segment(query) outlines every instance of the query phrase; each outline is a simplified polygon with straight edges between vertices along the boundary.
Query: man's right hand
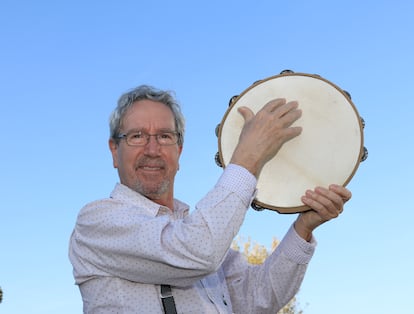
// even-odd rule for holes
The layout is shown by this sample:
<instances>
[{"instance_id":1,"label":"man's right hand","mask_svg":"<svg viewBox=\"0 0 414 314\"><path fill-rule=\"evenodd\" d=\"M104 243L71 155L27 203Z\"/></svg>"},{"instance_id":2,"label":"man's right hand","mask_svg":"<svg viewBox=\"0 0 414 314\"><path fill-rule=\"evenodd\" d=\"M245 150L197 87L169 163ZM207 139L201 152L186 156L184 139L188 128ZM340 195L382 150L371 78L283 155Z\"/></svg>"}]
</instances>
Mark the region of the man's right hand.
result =
<instances>
[{"instance_id":1,"label":"man's right hand","mask_svg":"<svg viewBox=\"0 0 414 314\"><path fill-rule=\"evenodd\" d=\"M266 104L261 110L254 114L250 108L244 107L237 108L239 112L243 117L245 122L240 135L239 141L234 151L230 162L242 166L248 170L258 178L263 166L276 155L284 143L299 135L303 128L296 126L292 128L292 124L300 118L302 113L298 106L298 102L294 101L288 102L284 99L275 99Z\"/></svg>"}]
</instances>

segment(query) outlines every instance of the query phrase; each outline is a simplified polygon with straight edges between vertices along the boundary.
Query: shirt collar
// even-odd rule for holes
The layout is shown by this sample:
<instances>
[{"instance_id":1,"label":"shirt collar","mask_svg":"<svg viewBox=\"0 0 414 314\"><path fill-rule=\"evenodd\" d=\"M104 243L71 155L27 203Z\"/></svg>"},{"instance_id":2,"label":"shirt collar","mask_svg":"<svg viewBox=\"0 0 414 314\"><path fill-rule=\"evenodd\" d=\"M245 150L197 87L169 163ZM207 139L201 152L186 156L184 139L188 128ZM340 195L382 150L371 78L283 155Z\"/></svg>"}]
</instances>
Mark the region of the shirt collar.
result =
<instances>
[{"instance_id":1,"label":"shirt collar","mask_svg":"<svg viewBox=\"0 0 414 314\"><path fill-rule=\"evenodd\" d=\"M187 215L189 211L189 206L179 200L174 199L174 211L172 211L166 207L158 204L152 201L141 194L120 183L117 183L113 191L111 192L110 197L117 200L120 200L129 204L134 205L146 210L150 216L155 216L169 213L173 213L176 218L183 217Z\"/></svg>"}]
</instances>

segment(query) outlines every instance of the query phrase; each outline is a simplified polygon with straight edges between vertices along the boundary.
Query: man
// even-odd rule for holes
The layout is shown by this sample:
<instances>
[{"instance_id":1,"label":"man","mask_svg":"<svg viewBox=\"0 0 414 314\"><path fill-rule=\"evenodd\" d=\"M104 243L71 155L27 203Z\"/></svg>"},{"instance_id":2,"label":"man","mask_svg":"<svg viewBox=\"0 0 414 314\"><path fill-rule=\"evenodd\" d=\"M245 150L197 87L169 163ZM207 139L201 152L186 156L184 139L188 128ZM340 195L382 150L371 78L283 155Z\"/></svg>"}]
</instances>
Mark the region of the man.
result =
<instances>
[{"instance_id":1,"label":"man","mask_svg":"<svg viewBox=\"0 0 414 314\"><path fill-rule=\"evenodd\" d=\"M82 295L85 313L201 313L275 313L293 297L298 290L315 247L315 241L312 236L313 230L323 223L338 216L351 194L346 188L334 185L327 188L318 187L311 191L304 191L302 202L313 209L300 214L274 253L260 266L249 266L240 254L229 248L241 225L255 193L256 181L265 163L275 155L283 144L301 133L301 128L291 126L302 115L297 103L278 99L268 103L256 114L244 107L239 110L245 121L238 144L230 162L214 187L196 206L195 210L190 213L187 205L174 198L174 178L179 166L179 158L183 148L184 119L177 103L169 93L146 86L141 86L121 96L111 117L109 146L120 180L109 198L90 203L81 210L70 242L69 256L74 268L74 276Z\"/></svg>"}]
</instances>

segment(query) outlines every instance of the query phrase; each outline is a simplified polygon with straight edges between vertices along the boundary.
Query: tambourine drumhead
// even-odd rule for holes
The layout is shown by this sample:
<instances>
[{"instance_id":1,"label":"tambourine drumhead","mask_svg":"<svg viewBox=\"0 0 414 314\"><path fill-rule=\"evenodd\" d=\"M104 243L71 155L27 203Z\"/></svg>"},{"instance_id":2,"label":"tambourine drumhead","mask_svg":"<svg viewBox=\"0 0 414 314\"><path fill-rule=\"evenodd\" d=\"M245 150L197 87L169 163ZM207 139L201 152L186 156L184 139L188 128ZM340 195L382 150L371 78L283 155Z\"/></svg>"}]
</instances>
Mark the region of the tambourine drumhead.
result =
<instances>
[{"instance_id":1,"label":"tambourine drumhead","mask_svg":"<svg viewBox=\"0 0 414 314\"><path fill-rule=\"evenodd\" d=\"M258 179L256 205L283 213L296 213L310 209L301 203L301 197L307 189L312 189L318 186L326 187L333 183L345 186L351 179L359 166L363 150L363 132L361 120L357 111L350 98L334 84L318 76L300 73L289 73L268 78L255 83L236 98L227 111L220 125L218 136L219 140L219 159L224 168L229 163L233 152L237 144L244 122L243 117L237 112L237 108L244 106L248 107L255 113L271 100L278 98L284 98L288 101L297 100L303 116L294 124L302 127L301 135L284 144L276 156L265 165Z\"/></svg>"}]
</instances>

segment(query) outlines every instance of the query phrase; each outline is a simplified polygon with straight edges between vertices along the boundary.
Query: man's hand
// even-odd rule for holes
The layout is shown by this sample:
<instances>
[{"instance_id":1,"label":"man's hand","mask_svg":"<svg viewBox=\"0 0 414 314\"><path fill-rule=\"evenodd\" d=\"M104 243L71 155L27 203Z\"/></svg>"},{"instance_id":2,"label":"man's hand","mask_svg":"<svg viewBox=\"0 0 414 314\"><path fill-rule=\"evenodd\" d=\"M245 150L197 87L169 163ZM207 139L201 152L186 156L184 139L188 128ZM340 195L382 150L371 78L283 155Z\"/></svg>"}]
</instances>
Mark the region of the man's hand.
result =
<instances>
[{"instance_id":1,"label":"man's hand","mask_svg":"<svg viewBox=\"0 0 414 314\"><path fill-rule=\"evenodd\" d=\"M294 225L296 232L305 240L310 241L312 236L312 232L320 225L332 219L337 217L342 213L344 205L352 196L351 192L344 187L337 185L331 184L328 189L320 187L318 187L313 190L308 190L302 198L303 203L311 208L311 210L300 213Z\"/></svg>"},{"instance_id":2,"label":"man's hand","mask_svg":"<svg viewBox=\"0 0 414 314\"><path fill-rule=\"evenodd\" d=\"M240 107L238 110L243 117L245 121L238 143L233 154L230 162L244 167L258 178L261 171L266 162L273 158L280 149L284 143L299 135L302 131L302 127L291 127L292 124L301 117L302 112L298 108L298 103L294 101L288 102L284 99L277 99L269 102L255 115L248 107Z\"/></svg>"}]
</instances>

